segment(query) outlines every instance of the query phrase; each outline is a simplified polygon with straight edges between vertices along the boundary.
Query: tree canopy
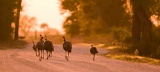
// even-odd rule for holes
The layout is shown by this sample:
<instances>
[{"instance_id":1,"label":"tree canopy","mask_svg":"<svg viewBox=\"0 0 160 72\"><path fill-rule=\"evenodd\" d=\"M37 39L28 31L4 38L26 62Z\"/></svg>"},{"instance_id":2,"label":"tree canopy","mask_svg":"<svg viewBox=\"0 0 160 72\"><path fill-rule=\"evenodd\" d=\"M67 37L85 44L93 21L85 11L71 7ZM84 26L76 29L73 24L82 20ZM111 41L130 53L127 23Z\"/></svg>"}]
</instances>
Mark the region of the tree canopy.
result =
<instances>
[{"instance_id":1,"label":"tree canopy","mask_svg":"<svg viewBox=\"0 0 160 72\"><path fill-rule=\"evenodd\" d=\"M73 35L89 35L95 33L100 33L98 34L105 33L109 32L111 27L119 27L128 26L129 28L129 15L125 13L125 10L123 6L125 2L126 1L116 0L115 1L109 0L100 0L102 1L95 0L97 1L89 0L63 0L61 4L63 9L67 11L69 10L71 14L72 15L68 17L64 23L63 27L65 28L67 34ZM72 30L73 29L75 30ZM76 34L75 33L76 31Z\"/></svg>"}]
</instances>

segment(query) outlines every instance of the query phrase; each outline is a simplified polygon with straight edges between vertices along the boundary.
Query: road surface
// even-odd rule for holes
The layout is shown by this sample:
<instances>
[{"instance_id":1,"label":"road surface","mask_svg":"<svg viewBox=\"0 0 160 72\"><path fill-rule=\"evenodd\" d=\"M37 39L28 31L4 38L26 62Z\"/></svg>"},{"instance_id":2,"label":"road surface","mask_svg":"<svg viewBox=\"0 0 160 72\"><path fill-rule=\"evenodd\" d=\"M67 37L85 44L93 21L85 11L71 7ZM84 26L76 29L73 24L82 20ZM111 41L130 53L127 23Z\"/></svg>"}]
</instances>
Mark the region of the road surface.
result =
<instances>
[{"instance_id":1,"label":"road surface","mask_svg":"<svg viewBox=\"0 0 160 72\"><path fill-rule=\"evenodd\" d=\"M45 55L45 59L44 59L41 61L39 61L38 57L35 56L35 52L32 49L32 44L30 44L25 47L27 48L21 49L16 49L4 50L0 50L0 72L160 72L160 66L151 65L142 63L128 62L114 59L108 58L106 58L100 55L107 52L105 49L98 48L99 53L96 57L95 61L92 60L92 56L89 52L90 47L89 45L79 44L75 44L74 43L72 52L73 51L70 56L69 61L65 60L64 53L63 48L62 50L62 45L57 44L53 46L55 46L55 50L53 53L53 57L48 60L46 60L46 53Z\"/></svg>"}]
</instances>

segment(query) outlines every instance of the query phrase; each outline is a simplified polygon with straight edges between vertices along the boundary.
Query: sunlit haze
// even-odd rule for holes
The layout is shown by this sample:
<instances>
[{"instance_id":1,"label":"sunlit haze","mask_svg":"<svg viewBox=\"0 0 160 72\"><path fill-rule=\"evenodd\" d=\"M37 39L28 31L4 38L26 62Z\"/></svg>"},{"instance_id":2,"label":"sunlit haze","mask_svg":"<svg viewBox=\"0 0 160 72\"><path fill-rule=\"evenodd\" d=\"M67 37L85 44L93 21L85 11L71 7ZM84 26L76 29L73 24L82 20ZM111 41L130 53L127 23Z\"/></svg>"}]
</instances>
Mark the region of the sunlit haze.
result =
<instances>
[{"instance_id":1,"label":"sunlit haze","mask_svg":"<svg viewBox=\"0 0 160 72\"><path fill-rule=\"evenodd\" d=\"M65 16L60 14L60 8L59 10L60 6L59 8L60 3L59 0L23 0L24 8L23 14L24 13L32 17L36 17L38 25L42 24L43 23L47 23L49 27L54 28L58 30L62 33L63 33L62 24L65 18Z\"/></svg>"}]
</instances>

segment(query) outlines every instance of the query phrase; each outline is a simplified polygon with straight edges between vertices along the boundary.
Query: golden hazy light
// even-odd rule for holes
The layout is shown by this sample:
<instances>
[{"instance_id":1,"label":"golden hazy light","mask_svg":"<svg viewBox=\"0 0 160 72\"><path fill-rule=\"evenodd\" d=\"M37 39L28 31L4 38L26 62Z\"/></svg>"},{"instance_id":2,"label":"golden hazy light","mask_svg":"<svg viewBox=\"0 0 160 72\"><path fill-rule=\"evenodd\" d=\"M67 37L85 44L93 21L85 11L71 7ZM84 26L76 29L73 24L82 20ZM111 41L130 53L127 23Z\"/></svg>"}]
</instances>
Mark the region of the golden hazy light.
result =
<instances>
[{"instance_id":1,"label":"golden hazy light","mask_svg":"<svg viewBox=\"0 0 160 72\"><path fill-rule=\"evenodd\" d=\"M23 0L24 12L23 10L22 14L26 14L32 17L34 17L38 20L37 21L39 27L42 23L47 23L50 28L54 28L60 31L60 33L63 33L62 24L65 18L65 16L60 14L60 4L59 0Z\"/></svg>"}]
</instances>

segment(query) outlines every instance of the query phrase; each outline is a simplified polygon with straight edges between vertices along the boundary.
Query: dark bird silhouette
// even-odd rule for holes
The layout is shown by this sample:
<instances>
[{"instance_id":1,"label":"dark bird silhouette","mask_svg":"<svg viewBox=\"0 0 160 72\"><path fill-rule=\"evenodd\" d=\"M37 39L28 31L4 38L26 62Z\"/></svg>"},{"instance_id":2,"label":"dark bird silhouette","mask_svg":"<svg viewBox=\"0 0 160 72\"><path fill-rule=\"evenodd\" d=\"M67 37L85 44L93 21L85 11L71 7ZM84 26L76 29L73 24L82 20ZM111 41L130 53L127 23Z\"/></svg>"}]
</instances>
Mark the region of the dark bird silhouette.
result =
<instances>
[{"instance_id":1,"label":"dark bird silhouette","mask_svg":"<svg viewBox=\"0 0 160 72\"><path fill-rule=\"evenodd\" d=\"M43 42L43 37L44 36L40 35L40 40L36 43L36 47L38 50L39 56L38 54L39 58L39 61L43 60L41 59L44 58L44 49L43 45L44 41Z\"/></svg>"},{"instance_id":2,"label":"dark bird silhouette","mask_svg":"<svg viewBox=\"0 0 160 72\"><path fill-rule=\"evenodd\" d=\"M64 36L62 37L64 40L63 44L63 48L65 51L65 57L67 61L69 57L69 55L72 51L72 43L68 41L67 42Z\"/></svg>"},{"instance_id":3,"label":"dark bird silhouette","mask_svg":"<svg viewBox=\"0 0 160 72\"><path fill-rule=\"evenodd\" d=\"M91 45L90 52L93 56L93 62L95 59L95 54L98 53L97 48L95 47L92 46L94 45Z\"/></svg>"},{"instance_id":4,"label":"dark bird silhouette","mask_svg":"<svg viewBox=\"0 0 160 72\"><path fill-rule=\"evenodd\" d=\"M44 48L46 50L47 54L47 59L50 57L52 57L52 51L54 51L54 47L52 42L47 39L47 37L45 37Z\"/></svg>"},{"instance_id":5,"label":"dark bird silhouette","mask_svg":"<svg viewBox=\"0 0 160 72\"><path fill-rule=\"evenodd\" d=\"M36 54L37 57L38 55L38 48L36 48L36 45L33 40L33 46L32 47Z\"/></svg>"}]
</instances>

